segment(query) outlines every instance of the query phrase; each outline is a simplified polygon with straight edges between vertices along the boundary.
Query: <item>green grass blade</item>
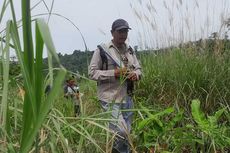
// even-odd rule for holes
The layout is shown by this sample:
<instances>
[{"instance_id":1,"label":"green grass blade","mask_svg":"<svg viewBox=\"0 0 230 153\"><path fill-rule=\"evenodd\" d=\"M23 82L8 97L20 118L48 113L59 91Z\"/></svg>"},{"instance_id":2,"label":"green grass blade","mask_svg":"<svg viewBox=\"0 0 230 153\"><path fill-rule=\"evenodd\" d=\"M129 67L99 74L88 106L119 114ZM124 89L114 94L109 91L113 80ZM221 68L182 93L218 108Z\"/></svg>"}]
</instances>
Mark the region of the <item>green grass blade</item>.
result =
<instances>
[{"instance_id":1,"label":"green grass blade","mask_svg":"<svg viewBox=\"0 0 230 153\"><path fill-rule=\"evenodd\" d=\"M59 58L58 57L56 53L56 48L55 50L54 44L51 37L49 28L48 27L48 26L43 19L37 19L37 23L41 34L43 40L48 50L57 62L60 64Z\"/></svg>"},{"instance_id":2,"label":"green grass blade","mask_svg":"<svg viewBox=\"0 0 230 153\"><path fill-rule=\"evenodd\" d=\"M41 72L42 72L43 60L42 56L43 54L43 48L44 44L43 40L41 36L41 34L38 27L37 22L36 23L36 52L35 69L35 83L36 89L35 87L36 98L37 102L36 103L37 112L41 111L40 110L40 104L42 96L41 97L42 93L42 88L43 82L42 84L43 78L43 76Z\"/></svg>"},{"instance_id":3,"label":"green grass blade","mask_svg":"<svg viewBox=\"0 0 230 153\"><path fill-rule=\"evenodd\" d=\"M0 24L1 22L3 17L8 4L9 4L9 1L4 0L0 14Z\"/></svg>"},{"instance_id":4,"label":"green grass blade","mask_svg":"<svg viewBox=\"0 0 230 153\"><path fill-rule=\"evenodd\" d=\"M6 131L8 131L6 127L7 127L7 111L8 107L7 105L8 93L8 89L9 73L9 60L10 62L9 55L9 50L10 34L10 29L11 23L9 20L7 23L6 40L6 44L4 49L3 50L3 58L2 56L3 62L2 60L3 68L3 90L2 95L1 108L1 112L0 118L1 124Z\"/></svg>"},{"instance_id":5,"label":"green grass blade","mask_svg":"<svg viewBox=\"0 0 230 153\"><path fill-rule=\"evenodd\" d=\"M29 75L28 69L27 68L25 64L23 54L24 54L21 49L20 41L18 35L17 27L13 26L16 24L12 24L10 31L10 32L12 36L13 43L15 47L15 49L18 59L21 69L25 85L27 90L26 89L26 94L24 99L23 118L23 129L21 137L21 143L25 143L22 141L26 141L26 140L22 138L27 136L25 136L27 132L27 130L28 132L31 126L32 118L33 117L32 112L29 112L33 109L31 106L30 101L36 102L35 101L35 99L33 87L30 85L31 79Z\"/></svg>"},{"instance_id":6,"label":"green grass blade","mask_svg":"<svg viewBox=\"0 0 230 153\"><path fill-rule=\"evenodd\" d=\"M53 64L52 60L53 61L52 55L49 51L48 53L48 66L49 70L48 68L49 72L49 75L48 73L49 77L49 82L52 87L53 84L53 69L54 71L53 67L52 62Z\"/></svg>"},{"instance_id":7,"label":"green grass blade","mask_svg":"<svg viewBox=\"0 0 230 153\"><path fill-rule=\"evenodd\" d=\"M23 50L21 48L21 45L19 39L19 34L17 28L17 22L15 13L14 9L15 11L14 7L13 2L14 1L10 0L10 3L11 11L13 19L12 26L14 27L15 31L15 39L17 39L19 43L17 45L19 46L17 47L21 49L19 50Z\"/></svg>"},{"instance_id":8,"label":"green grass blade","mask_svg":"<svg viewBox=\"0 0 230 153\"><path fill-rule=\"evenodd\" d=\"M67 71L63 68L62 67L58 74L51 91L47 98L44 102L39 104L41 106L40 110L38 114L38 118L36 117L32 118L33 120L33 125L32 123L30 124L34 127L27 132L27 133L22 136L21 150L20 151L24 153L24 152L28 152L31 146L32 145L37 133L43 122L47 114L52 106L52 103L62 88L61 88L66 72ZM36 23L37 35L37 43L41 43L42 44L37 44L36 49L39 49L35 51L41 51L42 49L43 41L46 46L48 50L56 60L59 64L60 63L50 34L49 29L47 25L42 19L38 19ZM38 72L41 70L41 58L42 54L41 53L37 53L35 58L39 58L38 61L37 70L32 72L40 73ZM38 98L36 102L37 103L39 103ZM37 83L41 80L36 80ZM42 78L37 78L40 79Z\"/></svg>"},{"instance_id":9,"label":"green grass blade","mask_svg":"<svg viewBox=\"0 0 230 153\"><path fill-rule=\"evenodd\" d=\"M23 31L24 49L24 59L29 72L30 76L32 79L33 80L34 75L33 71L34 61L34 54L32 34L31 25L31 19L30 4L30 0L22 0L22 25ZM32 81L31 83L33 83Z\"/></svg>"},{"instance_id":10,"label":"green grass blade","mask_svg":"<svg viewBox=\"0 0 230 153\"><path fill-rule=\"evenodd\" d=\"M64 148L64 152L68 152L68 148L69 148L64 136L62 132L60 127L60 123L58 122L53 118L52 117L52 121L56 130L57 130L57 133L61 140L63 145L64 145L63 150Z\"/></svg>"},{"instance_id":11,"label":"green grass blade","mask_svg":"<svg viewBox=\"0 0 230 153\"><path fill-rule=\"evenodd\" d=\"M41 33L41 35L46 46L48 50L48 56L49 62L48 60L49 68L49 77L51 87L53 83L53 74L52 61L53 57L57 62L57 63L61 64L60 63L59 59L56 53L56 50L54 46L53 42L51 38L50 31L48 27L48 26L43 19L37 19L37 23L40 31Z\"/></svg>"},{"instance_id":12,"label":"green grass blade","mask_svg":"<svg viewBox=\"0 0 230 153\"><path fill-rule=\"evenodd\" d=\"M47 115L47 114L52 106L52 104L55 98L59 95L60 91L62 88L62 82L64 79L66 74L66 70L64 69L63 69L57 74L57 78L55 79L53 87L47 98L42 105L40 110L39 115L34 126L34 127L24 139L26 139L25 143L23 144L21 144L20 152L25 153L27 153L32 145L38 131Z\"/></svg>"},{"instance_id":13,"label":"green grass blade","mask_svg":"<svg viewBox=\"0 0 230 153\"><path fill-rule=\"evenodd\" d=\"M35 75L34 77L34 54L33 43L31 25L31 19L30 4L30 0L23 0L21 1L22 7L22 23L24 48L24 60L25 66L29 73L30 81L30 86L34 89L35 84L34 79ZM36 114L37 114L35 106L35 101L28 101L28 102L24 104L24 108L32 108L34 118L36 118ZM26 95L28 90L27 84L25 84L25 87ZM24 109L25 111L30 109ZM36 90L31 90L34 91Z\"/></svg>"}]
</instances>

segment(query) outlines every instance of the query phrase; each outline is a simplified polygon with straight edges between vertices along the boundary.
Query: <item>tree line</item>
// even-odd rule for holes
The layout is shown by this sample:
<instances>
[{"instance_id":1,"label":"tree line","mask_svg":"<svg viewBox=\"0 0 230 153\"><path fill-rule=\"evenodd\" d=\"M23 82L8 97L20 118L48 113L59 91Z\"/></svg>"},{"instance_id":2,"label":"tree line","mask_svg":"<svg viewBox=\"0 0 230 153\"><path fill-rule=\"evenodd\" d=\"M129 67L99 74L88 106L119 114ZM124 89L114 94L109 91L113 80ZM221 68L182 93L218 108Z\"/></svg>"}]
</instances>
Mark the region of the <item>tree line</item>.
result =
<instances>
[{"instance_id":1,"label":"tree line","mask_svg":"<svg viewBox=\"0 0 230 153\"><path fill-rule=\"evenodd\" d=\"M136 51L136 53L139 60L141 56L142 57L143 57L153 53L156 54L164 54L168 52L172 51L176 48L179 48L186 51L190 48L200 54L200 53L207 52L219 55L222 54L229 54L230 46L230 40L228 39L220 39L211 38L207 39L201 39L197 41L189 42L177 45L178 46L173 46L156 50L150 50ZM88 72L88 66L90 61L93 54L93 51L88 51L74 50L72 54L66 54L58 53L58 56L62 65L68 70L72 72L87 76ZM19 74L20 72L20 66L18 65L16 60L11 58L10 69L10 76L15 76ZM48 59L44 57L44 66L43 64L44 69L48 69ZM53 65L53 67L57 67L58 65L54 60Z\"/></svg>"}]
</instances>

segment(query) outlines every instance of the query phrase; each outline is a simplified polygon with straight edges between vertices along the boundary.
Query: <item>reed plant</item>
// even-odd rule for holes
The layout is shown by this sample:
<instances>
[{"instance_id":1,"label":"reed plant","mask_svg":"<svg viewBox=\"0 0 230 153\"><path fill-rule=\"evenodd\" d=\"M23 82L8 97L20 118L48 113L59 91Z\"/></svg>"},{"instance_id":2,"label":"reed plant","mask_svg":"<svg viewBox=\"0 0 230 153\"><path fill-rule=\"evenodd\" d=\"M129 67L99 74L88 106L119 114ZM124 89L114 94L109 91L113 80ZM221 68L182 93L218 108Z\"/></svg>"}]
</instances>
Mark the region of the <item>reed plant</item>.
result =
<instances>
[{"instance_id":1,"label":"reed plant","mask_svg":"<svg viewBox=\"0 0 230 153\"><path fill-rule=\"evenodd\" d=\"M0 24L7 8L11 10L12 18L6 24L5 30L0 33L0 109L0 152L20 152L24 153L31 152L111 152L111 145L115 135L108 128L108 114L112 112L102 113L96 95L96 83L83 77L80 90L85 94L82 98L81 116L74 117L72 103L64 98L61 93L63 81L67 72L65 68L61 65L56 52L47 23L42 19L37 18L31 19L30 1L22 0L22 32L19 26L14 9L13 0L4 0L0 16ZM141 53L140 58L144 74L141 81L137 84L134 98L136 109L132 110L135 114L132 134L128 136L133 152L142 152L147 148L151 151L173 151L177 152L184 151L219 151L230 150L224 145L229 144L230 130L229 106L230 92L229 68L230 64L229 57L229 48L222 52L210 52L210 48L189 46L190 47L173 47L157 53L153 51ZM168 39L159 36L162 32L157 31L157 23L154 19L154 15L158 12L151 1L146 5L150 14L139 14L136 10L136 14L142 25L147 25L147 29L143 29L140 41L143 48L150 48L155 45L161 46L160 43L173 44L171 35ZM19 76L13 78L9 77L10 65L10 54L11 50L16 53L21 72ZM49 68L47 76L43 76L43 61L42 56L45 46L47 50ZM46 96L44 92L46 84L53 86L51 92ZM25 95L20 96L14 91L18 89L25 89ZM171 32L175 32L173 25L173 16L169 16L172 27ZM160 37L157 41L151 39L155 35L147 35L153 33ZM54 0L48 13L42 14L51 16ZM171 9L164 3L165 8L170 15ZM53 60L58 63L58 67L53 68ZM139 0L140 8L145 9L143 3ZM225 137L218 137L218 129ZM184 35L179 38L172 36L178 40L183 40ZM22 79L22 84L18 82L18 78ZM40 0L38 4L46 2ZM182 1L177 5L183 5ZM23 38L19 36L21 31ZM186 22L187 28L190 24ZM215 49L220 50L220 46ZM84 40L86 51L87 47ZM208 115L207 119L204 114Z\"/></svg>"},{"instance_id":2,"label":"reed plant","mask_svg":"<svg viewBox=\"0 0 230 153\"><path fill-rule=\"evenodd\" d=\"M194 53L188 53L188 49L175 49L170 50L166 53L162 53L158 54L151 53L141 59L144 73L144 77L139 84L138 95L143 96L149 95L146 101L149 105L159 104L168 106L168 105L177 103L179 105L189 109L190 103L193 99L199 99L203 102L202 105L207 112L211 112L217 108L222 104L227 106L229 102L229 77L229 59L228 61L229 56L226 57L222 56L217 56L213 54L207 53L200 53L195 50L191 51Z\"/></svg>"},{"instance_id":3,"label":"reed plant","mask_svg":"<svg viewBox=\"0 0 230 153\"><path fill-rule=\"evenodd\" d=\"M19 35L20 32L12 0L5 0L3 4L3 8L1 12L1 20L7 6L11 8L12 19L8 21L5 30L1 32L1 69L1 99L1 112L0 118L1 124L0 141L0 148L1 152L61 152L105 152L106 149L105 138L110 142L110 132L106 126L109 119L105 119L106 113L98 114L84 115L89 110L84 110L88 103L81 103L82 107L81 116L77 117L73 117L71 103L63 99L61 95L63 81L67 72L65 68L60 63L46 22L42 19L35 19L31 20L31 16L30 1L21 0L22 8L22 25L23 40ZM12 83L14 79L9 78L9 71L10 59L9 57L10 51L14 51L17 56L18 62L20 66L23 85L16 81L18 86ZM42 58L44 47L47 48L48 61L49 65L48 76L43 77L43 58ZM17 86L24 91L20 97L11 90L17 90ZM52 88L48 95L44 94L45 86L49 84ZM58 68L53 68L52 64L54 59L58 64ZM60 108L65 104L66 110ZM88 87L84 90L88 90L95 91ZM36 30L34 36L32 30Z\"/></svg>"},{"instance_id":4,"label":"reed plant","mask_svg":"<svg viewBox=\"0 0 230 153\"><path fill-rule=\"evenodd\" d=\"M52 106L52 104L55 99L60 91L61 83L65 75L66 71L60 64L60 69L57 76L52 84L53 88L51 92L47 98L44 98L44 79L42 75L43 59L42 57L43 53L43 46L45 45L48 51L52 56L55 60L59 60L55 52L55 48L52 41L48 27L44 20L38 18L35 22L35 36L32 36L32 26L30 10L30 1L22 1L22 25L23 41L19 36L19 31L16 18L14 9L13 0L7 1L5 0L3 7L6 7L8 3L11 10L12 20L8 20L5 34L1 38L5 40L5 44L1 43L1 56L3 64L3 94L1 100L1 128L2 138L3 142L1 146L2 151L6 152L7 150L11 152L27 152L31 149L32 145L38 146L38 137L39 131L45 119L47 114ZM14 131L10 126L11 124L9 115L11 111L11 103L8 102L9 94L8 95L9 68L9 64L10 42L13 42L13 49L17 56L23 78L23 86L25 93L23 104L17 115L21 116L22 121L18 126L16 130L20 130L20 140L17 146L15 146L15 140L11 139L13 136ZM0 14L4 14L4 8ZM17 108L13 108L13 109L17 110ZM39 147L35 147L36 149Z\"/></svg>"}]
</instances>

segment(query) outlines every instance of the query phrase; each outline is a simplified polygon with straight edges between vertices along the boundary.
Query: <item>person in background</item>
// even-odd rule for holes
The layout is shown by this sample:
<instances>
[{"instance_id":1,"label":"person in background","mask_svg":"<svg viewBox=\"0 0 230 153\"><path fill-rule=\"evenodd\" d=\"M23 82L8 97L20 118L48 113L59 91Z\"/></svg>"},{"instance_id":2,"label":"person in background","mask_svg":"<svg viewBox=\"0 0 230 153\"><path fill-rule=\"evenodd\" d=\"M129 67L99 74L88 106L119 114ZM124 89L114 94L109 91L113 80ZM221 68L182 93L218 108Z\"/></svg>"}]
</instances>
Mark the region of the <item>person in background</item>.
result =
<instances>
[{"instance_id":1,"label":"person in background","mask_svg":"<svg viewBox=\"0 0 230 153\"><path fill-rule=\"evenodd\" d=\"M72 102L73 100L74 106L74 110L75 116L78 115L80 115L80 105L79 98L80 94L78 85L76 83L74 76L70 76L72 77L69 77L66 81L64 88L64 97L68 99L71 98Z\"/></svg>"},{"instance_id":2,"label":"person in background","mask_svg":"<svg viewBox=\"0 0 230 153\"><path fill-rule=\"evenodd\" d=\"M117 19L112 23L111 32L112 36L112 40L106 44L102 44L98 46L94 53L89 66L89 77L93 80L97 81L97 94L101 104L102 108L106 111L111 111L111 118L117 120L109 123L109 128L120 136L116 136L112 148L113 148L112 152L125 153L131 153L130 145L128 141L128 136L130 132L131 128L131 122L133 112L129 111L121 111L132 109L133 105L132 97L134 88L134 82L140 80L141 76L141 67L134 52L130 46L125 42L127 38L130 29L128 22L123 19Z\"/></svg>"}]
</instances>

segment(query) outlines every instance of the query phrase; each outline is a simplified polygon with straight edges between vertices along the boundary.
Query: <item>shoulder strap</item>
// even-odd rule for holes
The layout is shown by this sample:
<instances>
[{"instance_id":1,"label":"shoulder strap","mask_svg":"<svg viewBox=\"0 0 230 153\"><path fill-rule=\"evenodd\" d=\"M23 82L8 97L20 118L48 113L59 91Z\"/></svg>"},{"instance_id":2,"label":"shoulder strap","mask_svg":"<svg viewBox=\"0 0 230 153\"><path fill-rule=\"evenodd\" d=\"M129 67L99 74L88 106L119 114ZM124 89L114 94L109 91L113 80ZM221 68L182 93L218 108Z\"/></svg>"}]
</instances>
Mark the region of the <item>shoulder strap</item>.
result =
<instances>
[{"instance_id":1,"label":"shoulder strap","mask_svg":"<svg viewBox=\"0 0 230 153\"><path fill-rule=\"evenodd\" d=\"M134 51L132 47L130 45L128 49L128 50L131 55L135 54L134 53Z\"/></svg>"},{"instance_id":2,"label":"shoulder strap","mask_svg":"<svg viewBox=\"0 0 230 153\"><path fill-rule=\"evenodd\" d=\"M101 70L107 70L108 70L108 61L107 57L105 53L106 52L102 50L104 49L99 45L97 46L100 51L100 55L102 60L102 65ZM105 69L104 69L104 65L105 65Z\"/></svg>"},{"instance_id":3,"label":"shoulder strap","mask_svg":"<svg viewBox=\"0 0 230 153\"><path fill-rule=\"evenodd\" d=\"M68 86L75 94L76 92L76 90L72 87L66 84L64 87L64 93L67 93L68 91Z\"/></svg>"},{"instance_id":4,"label":"shoulder strap","mask_svg":"<svg viewBox=\"0 0 230 153\"><path fill-rule=\"evenodd\" d=\"M74 93L76 93L75 89L71 86L69 86Z\"/></svg>"}]
</instances>

